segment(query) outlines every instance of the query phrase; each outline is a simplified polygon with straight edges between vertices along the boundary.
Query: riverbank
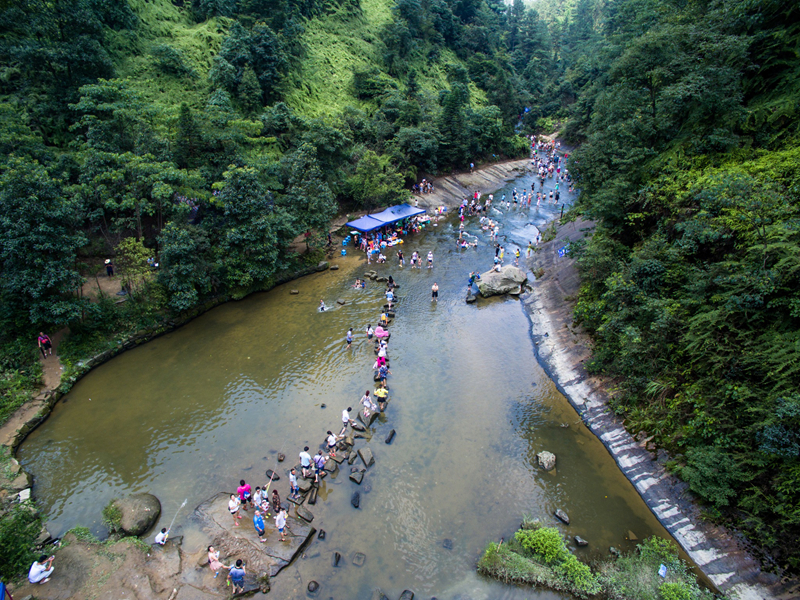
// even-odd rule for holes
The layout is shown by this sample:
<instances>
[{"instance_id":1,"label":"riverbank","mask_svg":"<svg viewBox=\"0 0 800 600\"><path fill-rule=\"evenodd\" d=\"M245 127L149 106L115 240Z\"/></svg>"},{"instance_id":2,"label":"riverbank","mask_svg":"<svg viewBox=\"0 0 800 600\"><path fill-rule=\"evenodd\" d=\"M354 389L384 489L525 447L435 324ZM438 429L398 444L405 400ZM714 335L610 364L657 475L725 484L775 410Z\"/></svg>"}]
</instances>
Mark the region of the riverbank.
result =
<instances>
[{"instance_id":1,"label":"riverbank","mask_svg":"<svg viewBox=\"0 0 800 600\"><path fill-rule=\"evenodd\" d=\"M733 534L704 520L698 507L690 498L687 485L666 471L667 454L652 448L643 434L632 436L608 406L608 400L613 391L613 382L587 373L582 364L591 357L591 340L573 320L574 305L580 288L580 281L574 258L558 253L571 242L590 236L595 223L578 219L561 225L555 224L555 238L543 244L527 261L529 269L538 275L531 292L522 295L521 299L529 317L539 360L586 424L602 442L626 477L634 486L654 514L714 585L725 594L744 600L789 598L778 577L762 571L758 562L738 544Z\"/></svg>"}]
</instances>

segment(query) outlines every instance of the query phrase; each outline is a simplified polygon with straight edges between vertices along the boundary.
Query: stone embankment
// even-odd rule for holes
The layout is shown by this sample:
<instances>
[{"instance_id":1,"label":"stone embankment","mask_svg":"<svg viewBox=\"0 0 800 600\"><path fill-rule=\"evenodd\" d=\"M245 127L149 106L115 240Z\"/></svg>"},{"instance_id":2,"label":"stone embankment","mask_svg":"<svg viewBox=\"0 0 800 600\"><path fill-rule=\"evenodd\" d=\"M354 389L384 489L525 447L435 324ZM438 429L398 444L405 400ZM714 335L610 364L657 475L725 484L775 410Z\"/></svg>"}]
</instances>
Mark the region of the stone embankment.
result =
<instances>
[{"instance_id":1,"label":"stone embankment","mask_svg":"<svg viewBox=\"0 0 800 600\"><path fill-rule=\"evenodd\" d=\"M726 595L743 600L764 600L793 597L782 588L777 576L762 571L758 562L739 545L731 533L704 520L698 507L692 500L685 484L667 472L664 466L667 458L663 451L654 452L645 439L634 439L608 406L611 382L601 377L589 375L582 364L591 357L591 343L588 337L573 320L574 301L579 292L580 282L574 259L558 252L571 242L591 235L595 223L578 219L556 228L555 239L544 243L528 261L529 270L539 275L530 292L522 294L521 299L528 313L539 358L547 372L594 434L602 441L621 469L659 520L713 584Z\"/></svg>"}]
</instances>

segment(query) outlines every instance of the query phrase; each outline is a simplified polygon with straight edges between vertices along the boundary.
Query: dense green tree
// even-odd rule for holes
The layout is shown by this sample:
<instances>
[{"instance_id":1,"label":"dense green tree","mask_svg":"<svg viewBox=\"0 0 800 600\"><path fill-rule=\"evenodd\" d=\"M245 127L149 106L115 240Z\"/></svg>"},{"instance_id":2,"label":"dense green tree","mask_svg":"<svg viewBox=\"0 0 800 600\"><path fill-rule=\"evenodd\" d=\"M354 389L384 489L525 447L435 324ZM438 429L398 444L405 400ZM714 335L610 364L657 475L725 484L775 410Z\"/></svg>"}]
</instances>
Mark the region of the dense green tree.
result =
<instances>
[{"instance_id":1,"label":"dense green tree","mask_svg":"<svg viewBox=\"0 0 800 600\"><path fill-rule=\"evenodd\" d=\"M74 294L83 281L77 270L76 253L88 241L80 228L82 213L80 203L66 194L60 182L53 179L42 166L29 160L14 158L9 161L6 169L0 176L0 203L3 207L0 217L0 247L2 303L33 324L67 324L81 315L82 303Z\"/></svg>"},{"instance_id":2,"label":"dense green tree","mask_svg":"<svg viewBox=\"0 0 800 600\"><path fill-rule=\"evenodd\" d=\"M350 178L349 185L352 196L362 206L368 210L378 206L391 205L404 201L409 196L403 188L403 176L393 167L389 156L385 155L380 156L368 149L361 157L356 168L354 175Z\"/></svg>"},{"instance_id":3,"label":"dense green tree","mask_svg":"<svg viewBox=\"0 0 800 600\"><path fill-rule=\"evenodd\" d=\"M317 159L317 150L312 144L304 143L301 147L286 157L284 166L288 179L285 193L280 197L280 203L292 217L296 234L310 229L317 230L324 229L336 212L336 206L333 194L325 180Z\"/></svg>"},{"instance_id":4,"label":"dense green tree","mask_svg":"<svg viewBox=\"0 0 800 600\"><path fill-rule=\"evenodd\" d=\"M180 111L177 126L173 156L175 161L180 168L189 168L196 166L202 146L202 139L200 130L188 105L185 102L180 105Z\"/></svg>"},{"instance_id":5,"label":"dense green tree","mask_svg":"<svg viewBox=\"0 0 800 600\"><path fill-rule=\"evenodd\" d=\"M214 267L210 254L210 243L207 235L202 228L174 223L169 223L160 234L160 260L158 280L169 291L169 307L178 312L188 310L196 306L203 297L218 285L213 274Z\"/></svg>"},{"instance_id":6,"label":"dense green tree","mask_svg":"<svg viewBox=\"0 0 800 600\"><path fill-rule=\"evenodd\" d=\"M263 107L262 99L263 93L257 77L252 68L248 65L245 69L240 83L238 87L238 97L241 105L246 113L254 113Z\"/></svg>"}]
</instances>

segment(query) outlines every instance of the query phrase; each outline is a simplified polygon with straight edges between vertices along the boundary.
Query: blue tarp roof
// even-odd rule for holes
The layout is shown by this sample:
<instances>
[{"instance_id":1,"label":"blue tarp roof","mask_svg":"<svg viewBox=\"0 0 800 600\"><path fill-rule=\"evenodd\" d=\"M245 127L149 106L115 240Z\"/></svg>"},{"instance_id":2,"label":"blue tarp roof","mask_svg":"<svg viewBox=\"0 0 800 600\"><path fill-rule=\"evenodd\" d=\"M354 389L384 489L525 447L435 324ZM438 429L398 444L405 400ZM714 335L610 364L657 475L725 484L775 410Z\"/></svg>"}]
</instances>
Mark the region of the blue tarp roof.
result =
<instances>
[{"instance_id":1,"label":"blue tarp roof","mask_svg":"<svg viewBox=\"0 0 800 600\"><path fill-rule=\"evenodd\" d=\"M362 232L369 232L384 226L385 222L374 219L370 216L364 216L354 221L348 222L347 226Z\"/></svg>"},{"instance_id":2,"label":"blue tarp roof","mask_svg":"<svg viewBox=\"0 0 800 600\"><path fill-rule=\"evenodd\" d=\"M388 224L394 222L410 217L425 213L426 211L423 209L413 207L406 203L388 208L380 213L369 215L373 218Z\"/></svg>"},{"instance_id":3,"label":"blue tarp roof","mask_svg":"<svg viewBox=\"0 0 800 600\"><path fill-rule=\"evenodd\" d=\"M425 209L416 208L404 203L387 209L379 213L368 215L347 223L347 226L362 232L369 232L391 223L399 221L403 219L425 213Z\"/></svg>"}]
</instances>

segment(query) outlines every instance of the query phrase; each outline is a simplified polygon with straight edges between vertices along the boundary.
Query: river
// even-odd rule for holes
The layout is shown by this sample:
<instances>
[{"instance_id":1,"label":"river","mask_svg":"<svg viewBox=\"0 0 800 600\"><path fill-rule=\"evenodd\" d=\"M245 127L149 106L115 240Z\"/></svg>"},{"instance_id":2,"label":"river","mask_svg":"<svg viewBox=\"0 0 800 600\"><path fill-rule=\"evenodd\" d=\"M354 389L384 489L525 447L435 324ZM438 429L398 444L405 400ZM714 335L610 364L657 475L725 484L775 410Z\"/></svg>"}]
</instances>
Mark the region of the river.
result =
<instances>
[{"instance_id":1,"label":"river","mask_svg":"<svg viewBox=\"0 0 800 600\"><path fill-rule=\"evenodd\" d=\"M588 430L536 360L527 316L515 297L464 302L467 273L489 270L494 252L473 217L466 228L482 242L478 249L456 249L457 220L452 217L405 241L406 262L413 250L435 253L434 269L398 268L396 259L370 267L398 281L400 302L390 344L392 400L370 444L377 460L363 482L361 509L349 506L354 486L344 473L323 483L313 525L329 532L326 541L317 541L273 582L273 597L300 599L310 578L321 582L323 598L366 598L377 585L394 598L408 587L424 598L559 598L557 594L501 585L478 576L473 568L487 542L511 535L525 513L591 542L578 555L605 554L611 544L625 551L634 547L627 534L668 536L598 440ZM113 359L83 378L21 446L17 458L35 478L34 493L54 537L80 523L101 534L100 510L113 498L148 490L162 499L161 526L167 526L184 498L193 507L218 491L233 491L242 477L254 486L266 483L265 468L276 468L276 452L283 451L292 463L305 443L316 450L328 429L339 429L341 409L355 405L371 383L373 352L362 331L378 318L382 286L371 282L364 291L350 286L366 270L364 256L350 249L349 256L333 260L341 269L319 273L214 309L180 329ZM558 208L551 206L502 214L507 263L513 260L514 242L524 245ZM200 551L203 542L183 513L176 522L188 551ZM347 558L360 551L368 556L365 565L333 569L330 556L337 549ZM557 454L557 472L538 470L535 454L545 449ZM502 194L531 184L528 176L495 193L495 205ZM570 515L572 525L558 525L552 513L560 507ZM345 350L344 337L349 326L357 333L352 350ZM429 289L435 280L440 286L439 302L431 302ZM382 441L392 427L398 432L391 446ZM316 309L321 298L334 309L320 314ZM276 486L285 498L289 487L284 477Z\"/></svg>"}]
</instances>

